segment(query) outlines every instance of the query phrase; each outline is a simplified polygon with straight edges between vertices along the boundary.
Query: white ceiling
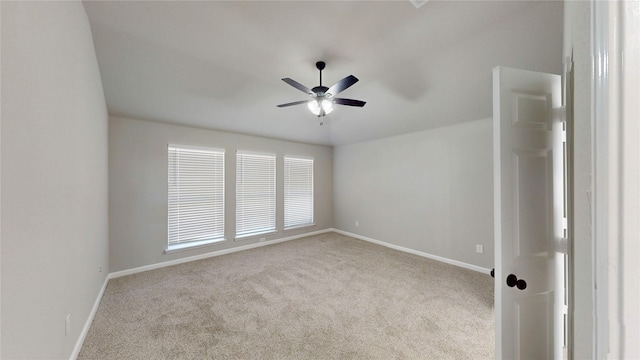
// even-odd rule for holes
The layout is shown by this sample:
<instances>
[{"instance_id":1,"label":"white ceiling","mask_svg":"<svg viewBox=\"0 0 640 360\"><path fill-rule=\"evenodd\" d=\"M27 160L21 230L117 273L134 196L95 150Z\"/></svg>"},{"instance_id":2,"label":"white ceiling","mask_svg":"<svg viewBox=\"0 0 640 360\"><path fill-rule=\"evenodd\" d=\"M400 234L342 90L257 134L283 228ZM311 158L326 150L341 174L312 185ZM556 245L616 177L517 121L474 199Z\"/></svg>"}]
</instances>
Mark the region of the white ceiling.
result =
<instances>
[{"instance_id":1,"label":"white ceiling","mask_svg":"<svg viewBox=\"0 0 640 360\"><path fill-rule=\"evenodd\" d=\"M563 4L559 1L430 1L418 9L408 0L392 1L201 1L84 1L91 25L109 113L115 116L152 120L317 144L342 145L485 118L491 116L491 69L497 65L557 73L561 71ZM284 83L281 78L289 77L310 88L318 85L318 73L314 63L320 59L328 65L323 72L323 85L329 86L348 75L354 75L361 80L339 96L367 101L365 108L340 106L324 119L324 125L302 105L277 109L276 104L308 99L307 95Z\"/></svg>"}]
</instances>

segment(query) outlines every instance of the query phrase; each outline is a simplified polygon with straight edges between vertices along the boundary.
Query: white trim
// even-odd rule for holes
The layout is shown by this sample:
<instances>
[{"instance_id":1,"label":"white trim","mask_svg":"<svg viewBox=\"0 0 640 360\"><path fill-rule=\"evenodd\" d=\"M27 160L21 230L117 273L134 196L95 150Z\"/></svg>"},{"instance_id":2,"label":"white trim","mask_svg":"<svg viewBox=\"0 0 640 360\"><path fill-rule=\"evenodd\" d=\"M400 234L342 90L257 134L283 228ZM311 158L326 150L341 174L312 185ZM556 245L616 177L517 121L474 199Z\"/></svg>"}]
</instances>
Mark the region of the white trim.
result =
<instances>
[{"instance_id":1,"label":"white trim","mask_svg":"<svg viewBox=\"0 0 640 360\"><path fill-rule=\"evenodd\" d=\"M609 93L611 89L609 67L610 56L615 57L615 48L612 53L610 48L616 44L610 42L610 30L612 25L609 21L609 2L591 1L592 56L593 66L591 102L592 106L591 131L592 152L591 156L593 173L592 184L594 197L591 211L592 223L592 241L593 253L592 258L593 270L591 287L593 288L593 323L592 336L595 341L591 345L594 358L601 359L606 359L609 351L609 336L608 295L609 291L608 264L608 252L610 248L615 250L614 244L608 245L609 221L609 193L611 189L610 178L611 167L616 165L610 162L610 153L609 134L615 124L609 124Z\"/></svg>"},{"instance_id":2,"label":"white trim","mask_svg":"<svg viewBox=\"0 0 640 360\"><path fill-rule=\"evenodd\" d=\"M220 238L218 239L204 240L179 243L171 245L168 245L164 252L166 254L195 249L222 243L227 241L226 238Z\"/></svg>"},{"instance_id":3,"label":"white trim","mask_svg":"<svg viewBox=\"0 0 640 360\"><path fill-rule=\"evenodd\" d=\"M431 259L456 266L487 274L490 274L490 269L435 255L400 246L388 243L353 233L333 228L325 229L261 242L231 248L173 260L110 273L107 278L112 279L152 270L180 264L237 252L288 241L310 236L333 232L387 247L400 251Z\"/></svg>"},{"instance_id":4,"label":"white trim","mask_svg":"<svg viewBox=\"0 0 640 360\"><path fill-rule=\"evenodd\" d=\"M637 187L640 176L640 147L637 141L640 128L637 121L640 111L637 100L640 93L638 80L640 72L639 50L637 43L640 26L640 3L636 1L612 1L606 2L592 1L592 53L595 69L592 86L593 94L592 136L595 202L592 215L594 225L595 305L595 359L636 359L640 357L640 345L637 340L640 333L640 312L637 304L640 300L640 289L637 278L640 273L636 258L640 248L640 226L637 220L640 213L640 192Z\"/></svg>"},{"instance_id":5,"label":"white trim","mask_svg":"<svg viewBox=\"0 0 640 360\"><path fill-rule=\"evenodd\" d=\"M234 239L256 236L277 231L278 205L278 159L276 154L261 154L248 151L236 150L235 195L235 234ZM254 202L260 200L261 205L256 208Z\"/></svg>"},{"instance_id":6,"label":"white trim","mask_svg":"<svg viewBox=\"0 0 640 360\"><path fill-rule=\"evenodd\" d=\"M75 360L78 356L88 332L96 314L109 281L111 273L105 277L104 282L93 305L92 309L78 338L71 354L70 360Z\"/></svg>"},{"instance_id":7,"label":"white trim","mask_svg":"<svg viewBox=\"0 0 640 360\"><path fill-rule=\"evenodd\" d=\"M253 155L258 156L273 157L277 158L277 153L248 150L243 150L237 149L235 154Z\"/></svg>"},{"instance_id":8,"label":"white trim","mask_svg":"<svg viewBox=\"0 0 640 360\"><path fill-rule=\"evenodd\" d=\"M618 16L622 17L616 36L622 40L619 75L621 97L619 101L620 125L619 139L620 143L620 168L619 179L621 186L617 201L621 215L619 219L620 247L617 252L620 260L619 274L611 274L618 279L620 291L615 296L620 307L618 322L621 332L619 357L629 359L640 358L640 282L640 268L637 257L640 253L640 187L640 122L640 105L637 101L640 97L640 27L640 1L625 1L618 4Z\"/></svg>"},{"instance_id":9,"label":"white trim","mask_svg":"<svg viewBox=\"0 0 640 360\"><path fill-rule=\"evenodd\" d=\"M384 246L392 249L404 252L431 259L456 266L487 274L490 274L490 269L485 268L455 260L427 253L404 247L388 243L360 235L337 229L333 229L334 232L347 236Z\"/></svg>"},{"instance_id":10,"label":"white trim","mask_svg":"<svg viewBox=\"0 0 640 360\"><path fill-rule=\"evenodd\" d=\"M204 259L228 254L297 239L332 232L362 240L404 252L427 258L460 267L487 274L490 274L490 269L426 253L377 240L360 235L333 228L328 228L322 230L300 234L272 240L241 246L183 258L144 266L116 272L109 273L97 297L93 307L73 350L69 360L75 360L78 355L95 316L109 281L113 279L138 273Z\"/></svg>"},{"instance_id":11,"label":"white trim","mask_svg":"<svg viewBox=\"0 0 640 360\"><path fill-rule=\"evenodd\" d=\"M225 229L225 192L226 184L225 180L226 156L224 150L200 148L168 144L167 158L167 245L165 249L165 253L208 244L224 241ZM193 197L203 201L192 202Z\"/></svg>"},{"instance_id":12,"label":"white trim","mask_svg":"<svg viewBox=\"0 0 640 360\"><path fill-rule=\"evenodd\" d=\"M329 228L327 229L290 236L278 239L271 240L230 248L193 256L143 266L111 273L109 274L108 279L112 279L134 274L147 271L166 267L203 259L237 252L274 244L288 241L310 236L317 235L333 231L333 229Z\"/></svg>"},{"instance_id":13,"label":"white trim","mask_svg":"<svg viewBox=\"0 0 640 360\"><path fill-rule=\"evenodd\" d=\"M278 233L278 231L274 229L274 230L261 231L243 234L234 238L234 241L238 241L251 239L260 237L264 236Z\"/></svg>"},{"instance_id":14,"label":"white trim","mask_svg":"<svg viewBox=\"0 0 640 360\"><path fill-rule=\"evenodd\" d=\"M284 212L283 221L285 230L314 224L315 184L315 163L313 158L308 158L292 156L284 156L283 160L284 176L283 174Z\"/></svg>"},{"instance_id":15,"label":"white trim","mask_svg":"<svg viewBox=\"0 0 640 360\"><path fill-rule=\"evenodd\" d=\"M226 150L223 148L219 148L200 146L184 145L180 144L168 143L167 145L167 149L170 148L175 148L191 150L207 152L221 152L224 154Z\"/></svg>"},{"instance_id":16,"label":"white trim","mask_svg":"<svg viewBox=\"0 0 640 360\"><path fill-rule=\"evenodd\" d=\"M283 158L291 158L295 159L310 160L314 160L314 158L310 156L300 155L283 155Z\"/></svg>"},{"instance_id":17,"label":"white trim","mask_svg":"<svg viewBox=\"0 0 640 360\"><path fill-rule=\"evenodd\" d=\"M310 227L315 227L316 225L315 223L311 223L311 224L298 225L282 229L286 232L286 231L299 230L303 228Z\"/></svg>"}]
</instances>

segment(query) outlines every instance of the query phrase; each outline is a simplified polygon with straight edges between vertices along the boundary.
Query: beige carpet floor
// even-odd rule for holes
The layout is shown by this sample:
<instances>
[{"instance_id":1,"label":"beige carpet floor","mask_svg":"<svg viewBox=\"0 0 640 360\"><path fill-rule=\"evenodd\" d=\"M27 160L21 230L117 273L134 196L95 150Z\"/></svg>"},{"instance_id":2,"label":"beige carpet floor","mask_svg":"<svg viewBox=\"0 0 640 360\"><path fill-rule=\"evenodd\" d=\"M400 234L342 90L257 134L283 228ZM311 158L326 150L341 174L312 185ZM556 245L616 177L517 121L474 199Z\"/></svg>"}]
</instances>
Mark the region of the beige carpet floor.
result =
<instances>
[{"instance_id":1,"label":"beige carpet floor","mask_svg":"<svg viewBox=\"0 0 640 360\"><path fill-rule=\"evenodd\" d=\"M110 281L80 353L78 359L494 359L493 280L490 276L333 233L319 235L118 278Z\"/></svg>"}]
</instances>

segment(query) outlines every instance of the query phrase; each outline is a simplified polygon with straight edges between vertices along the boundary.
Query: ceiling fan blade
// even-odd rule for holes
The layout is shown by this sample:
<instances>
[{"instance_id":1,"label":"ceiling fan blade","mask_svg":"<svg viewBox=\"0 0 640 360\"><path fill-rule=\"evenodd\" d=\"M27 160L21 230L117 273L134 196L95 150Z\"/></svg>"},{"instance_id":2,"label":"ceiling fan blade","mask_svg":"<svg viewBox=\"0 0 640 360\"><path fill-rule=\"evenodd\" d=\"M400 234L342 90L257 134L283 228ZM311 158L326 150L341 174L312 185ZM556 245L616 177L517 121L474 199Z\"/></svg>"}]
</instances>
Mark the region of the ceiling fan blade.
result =
<instances>
[{"instance_id":1,"label":"ceiling fan blade","mask_svg":"<svg viewBox=\"0 0 640 360\"><path fill-rule=\"evenodd\" d=\"M333 98L334 103L342 105L354 106L358 107L362 107L367 103L364 101L357 100L351 99L337 98Z\"/></svg>"},{"instance_id":2,"label":"ceiling fan blade","mask_svg":"<svg viewBox=\"0 0 640 360\"><path fill-rule=\"evenodd\" d=\"M360 80L353 75L349 75L336 83L329 88L329 89L325 92L334 96L353 85L354 84Z\"/></svg>"},{"instance_id":3,"label":"ceiling fan blade","mask_svg":"<svg viewBox=\"0 0 640 360\"><path fill-rule=\"evenodd\" d=\"M282 80L288 84L310 95L313 95L314 93L312 90L297 82L296 81L289 78L283 78Z\"/></svg>"},{"instance_id":4,"label":"ceiling fan blade","mask_svg":"<svg viewBox=\"0 0 640 360\"><path fill-rule=\"evenodd\" d=\"M310 101L314 101L312 100L301 100L303 101L299 101L288 103L277 105L277 107L285 107L302 104L304 103L308 103Z\"/></svg>"}]
</instances>

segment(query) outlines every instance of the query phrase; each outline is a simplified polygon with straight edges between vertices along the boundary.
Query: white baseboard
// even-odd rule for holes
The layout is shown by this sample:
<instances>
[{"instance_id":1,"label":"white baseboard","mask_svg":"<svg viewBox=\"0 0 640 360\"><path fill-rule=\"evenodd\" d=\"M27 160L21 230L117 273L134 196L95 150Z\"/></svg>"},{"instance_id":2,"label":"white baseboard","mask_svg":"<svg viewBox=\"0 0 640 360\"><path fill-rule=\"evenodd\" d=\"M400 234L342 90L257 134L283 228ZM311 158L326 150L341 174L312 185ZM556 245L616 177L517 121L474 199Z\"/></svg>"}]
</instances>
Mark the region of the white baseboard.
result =
<instances>
[{"instance_id":1,"label":"white baseboard","mask_svg":"<svg viewBox=\"0 0 640 360\"><path fill-rule=\"evenodd\" d=\"M71 360L75 360L79 354L87 334L95 316L98 309L106 288L109 280L109 276L106 276L103 284L95 301L91 311L87 319L78 339L70 357Z\"/></svg>"},{"instance_id":2,"label":"white baseboard","mask_svg":"<svg viewBox=\"0 0 640 360\"><path fill-rule=\"evenodd\" d=\"M450 259L427 253L404 247L388 243L378 240L370 238L360 235L337 229L331 229L335 232L347 236L362 240L404 252L435 260L460 267L472 270L483 273L490 274L490 269L485 268L471 264L466 263L455 260Z\"/></svg>"},{"instance_id":3,"label":"white baseboard","mask_svg":"<svg viewBox=\"0 0 640 360\"><path fill-rule=\"evenodd\" d=\"M194 261L260 247L283 242L330 232L334 232L387 247L397 250L461 267L480 272L489 274L491 270L482 267L450 259L404 247L399 246L345 231L333 228L329 228L322 230L300 234L287 237L230 248L197 255L173 260L110 273L106 279L112 279L142 272Z\"/></svg>"},{"instance_id":4,"label":"white baseboard","mask_svg":"<svg viewBox=\"0 0 640 360\"><path fill-rule=\"evenodd\" d=\"M330 228L322 230L300 234L282 238L235 247L211 252L164 262L144 266L110 273L107 279L112 279L142 272L161 268L189 262L223 255L260 247L311 236L326 233L334 230Z\"/></svg>"},{"instance_id":5,"label":"white baseboard","mask_svg":"<svg viewBox=\"0 0 640 360\"><path fill-rule=\"evenodd\" d=\"M335 232L347 236L362 240L404 252L435 260L479 272L489 274L491 270L482 267L426 253L377 240L353 233L333 228L295 235L278 239L231 248L164 262L111 273L106 277L103 285L96 299L92 309L73 350L70 359L75 360L79 353L99 306L109 281L111 279L184 263L227 254L260 247L293 240L305 237L331 232Z\"/></svg>"},{"instance_id":6,"label":"white baseboard","mask_svg":"<svg viewBox=\"0 0 640 360\"><path fill-rule=\"evenodd\" d=\"M283 238L236 247L174 260L140 267L111 273L108 274L98 295L91 311L87 319L70 357L71 360L75 360L79 354L87 334L92 323L110 279L112 279L137 273L179 264L232 253L240 251L274 244L297 239L309 236L317 235L333 231L334 229L330 228L322 230L295 235Z\"/></svg>"}]
</instances>

